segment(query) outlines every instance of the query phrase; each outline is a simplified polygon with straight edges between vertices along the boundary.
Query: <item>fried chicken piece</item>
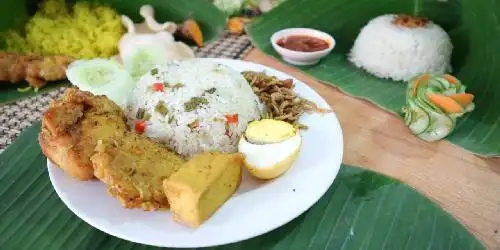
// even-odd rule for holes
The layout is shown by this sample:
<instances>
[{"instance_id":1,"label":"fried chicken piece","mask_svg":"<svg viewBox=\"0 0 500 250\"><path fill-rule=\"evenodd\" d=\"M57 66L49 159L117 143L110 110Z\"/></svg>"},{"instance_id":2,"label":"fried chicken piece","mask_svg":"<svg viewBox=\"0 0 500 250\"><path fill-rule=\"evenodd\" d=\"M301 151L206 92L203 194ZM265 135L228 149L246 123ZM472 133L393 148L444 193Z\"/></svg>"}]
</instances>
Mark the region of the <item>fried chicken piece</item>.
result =
<instances>
[{"instance_id":1,"label":"fried chicken piece","mask_svg":"<svg viewBox=\"0 0 500 250\"><path fill-rule=\"evenodd\" d=\"M119 106L118 106L104 96L95 96L88 92L84 92L70 87L65 93L61 99L52 102L42 119L42 128L38 138L43 152L51 161L77 180L89 180L94 178L94 171L90 158L94 153L95 146L99 140L105 140L110 138L123 136L127 129L125 116Z\"/></svg>"},{"instance_id":2,"label":"fried chicken piece","mask_svg":"<svg viewBox=\"0 0 500 250\"><path fill-rule=\"evenodd\" d=\"M65 72L68 66L74 59L66 56L48 56L26 55L21 55L14 53L0 52L0 81L7 81L13 83L18 83L23 80L27 81L29 85L35 88L40 88L46 85L47 81L52 81L61 80L66 78Z\"/></svg>"},{"instance_id":3,"label":"fried chicken piece","mask_svg":"<svg viewBox=\"0 0 500 250\"><path fill-rule=\"evenodd\" d=\"M166 147L143 136L132 132L128 132L123 136L114 140L100 141L96 149L96 154L92 156L91 160L94 165L94 173L97 178L108 185L108 192L119 200L122 205L127 208L133 208L142 207L145 211L169 208L169 203L163 191L162 182L167 178L179 169L179 168L185 161L178 155Z\"/></svg>"},{"instance_id":4,"label":"fried chicken piece","mask_svg":"<svg viewBox=\"0 0 500 250\"><path fill-rule=\"evenodd\" d=\"M168 208L168 202L162 187L162 182L179 168L185 162L182 158L166 147L145 137L128 130L123 112L116 104L104 96L95 96L90 93L71 88L67 90L62 98L53 102L45 113L42 122L42 128L39 138L40 144L43 152L50 160L76 179L81 180L89 180L96 177L107 185L109 193L120 201L124 207L130 208L141 207L145 210Z\"/></svg>"}]
</instances>

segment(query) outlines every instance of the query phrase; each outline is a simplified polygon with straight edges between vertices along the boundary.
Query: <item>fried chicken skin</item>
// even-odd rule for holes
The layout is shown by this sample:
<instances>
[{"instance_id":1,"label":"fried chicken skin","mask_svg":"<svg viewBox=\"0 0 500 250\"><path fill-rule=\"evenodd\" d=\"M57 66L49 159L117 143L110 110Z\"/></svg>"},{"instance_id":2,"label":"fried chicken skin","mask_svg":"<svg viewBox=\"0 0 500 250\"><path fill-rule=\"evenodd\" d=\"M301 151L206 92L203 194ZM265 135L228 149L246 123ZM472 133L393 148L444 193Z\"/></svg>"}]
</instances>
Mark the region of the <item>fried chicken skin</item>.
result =
<instances>
[{"instance_id":1,"label":"fried chicken skin","mask_svg":"<svg viewBox=\"0 0 500 250\"><path fill-rule=\"evenodd\" d=\"M40 88L46 85L48 81L53 81L66 79L66 75L65 72L68 66L74 59L70 57L62 56L48 56L26 55L22 55L14 53L0 52L0 81L4 81L12 83L18 83L23 80L27 81L29 85L35 88Z\"/></svg>"},{"instance_id":2,"label":"fried chicken skin","mask_svg":"<svg viewBox=\"0 0 500 250\"><path fill-rule=\"evenodd\" d=\"M127 129L125 116L119 106L103 96L95 96L88 92L84 92L70 87L65 93L61 99L52 102L42 119L42 127L39 137L39 141L42 151L51 161L77 180L90 180L94 178L94 172L90 157L94 154L94 150L99 140L106 140L110 138L123 136Z\"/></svg>"}]
</instances>

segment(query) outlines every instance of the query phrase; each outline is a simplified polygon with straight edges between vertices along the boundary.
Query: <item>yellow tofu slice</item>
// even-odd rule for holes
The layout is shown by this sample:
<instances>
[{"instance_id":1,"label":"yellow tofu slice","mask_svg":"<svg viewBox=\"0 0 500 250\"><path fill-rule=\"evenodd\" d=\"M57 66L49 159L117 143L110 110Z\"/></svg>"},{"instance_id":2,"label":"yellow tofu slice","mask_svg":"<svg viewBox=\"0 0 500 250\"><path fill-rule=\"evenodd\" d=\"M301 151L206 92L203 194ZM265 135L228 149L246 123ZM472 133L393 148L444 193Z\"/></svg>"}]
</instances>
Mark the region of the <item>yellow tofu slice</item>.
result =
<instances>
[{"instance_id":1,"label":"yellow tofu slice","mask_svg":"<svg viewBox=\"0 0 500 250\"><path fill-rule=\"evenodd\" d=\"M164 180L163 187L175 220L193 227L197 227L212 216L232 195L237 189L241 181L241 170L243 162L243 157L240 153L231 154L215 152L207 152L195 156L185 164L181 166L179 170L168 178Z\"/></svg>"}]
</instances>

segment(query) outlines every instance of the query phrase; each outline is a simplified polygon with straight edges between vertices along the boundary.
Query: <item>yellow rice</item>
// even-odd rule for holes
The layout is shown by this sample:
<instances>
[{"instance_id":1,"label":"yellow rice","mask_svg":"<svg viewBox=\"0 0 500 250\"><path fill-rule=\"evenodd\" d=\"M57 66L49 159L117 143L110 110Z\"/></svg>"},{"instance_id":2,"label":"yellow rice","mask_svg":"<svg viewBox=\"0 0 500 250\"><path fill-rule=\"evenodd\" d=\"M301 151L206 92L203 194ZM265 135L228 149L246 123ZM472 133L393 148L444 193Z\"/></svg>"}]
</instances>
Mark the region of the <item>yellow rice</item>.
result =
<instances>
[{"instance_id":1,"label":"yellow rice","mask_svg":"<svg viewBox=\"0 0 500 250\"><path fill-rule=\"evenodd\" d=\"M113 9L109 7L86 2L77 2L72 8L67 6L64 0L46 0L41 5L37 13L25 24L24 37L20 32L11 30L3 34L5 41L7 51L31 54L48 55L64 55L79 58L110 57L118 53L118 42L121 36L124 32L120 19L120 15Z\"/></svg>"}]
</instances>

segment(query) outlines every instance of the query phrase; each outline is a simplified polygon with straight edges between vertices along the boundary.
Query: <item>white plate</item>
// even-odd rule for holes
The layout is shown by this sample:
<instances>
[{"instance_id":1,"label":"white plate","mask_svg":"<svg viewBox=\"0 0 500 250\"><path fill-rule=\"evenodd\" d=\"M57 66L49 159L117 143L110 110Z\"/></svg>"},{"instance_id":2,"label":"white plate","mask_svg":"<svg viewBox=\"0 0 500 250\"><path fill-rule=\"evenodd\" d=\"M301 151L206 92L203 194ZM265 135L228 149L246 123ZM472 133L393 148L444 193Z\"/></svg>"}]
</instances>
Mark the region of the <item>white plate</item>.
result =
<instances>
[{"instance_id":1,"label":"white plate","mask_svg":"<svg viewBox=\"0 0 500 250\"><path fill-rule=\"evenodd\" d=\"M60 169L47 162L50 179L57 193L70 210L89 224L111 235L137 243L166 247L205 247L226 244L240 241L264 234L289 222L300 215L316 203L332 184L340 168L343 152L343 140L341 128L334 113L324 115L316 114L303 116L302 122L309 126L308 130L301 132L303 143L299 157L292 167L282 176L267 183L256 181L245 176L236 194L228 201L207 221L197 229L192 229L172 221L170 212L145 212L139 209L126 209L121 207L117 200L107 194L105 185L99 181L81 182L72 179ZM239 71L264 71L281 79L293 78L286 74L264 66L244 61L220 59L204 59L219 62ZM306 98L317 103L320 107L329 108L328 104L316 93L302 82L295 79L297 93Z\"/></svg>"}]
</instances>

